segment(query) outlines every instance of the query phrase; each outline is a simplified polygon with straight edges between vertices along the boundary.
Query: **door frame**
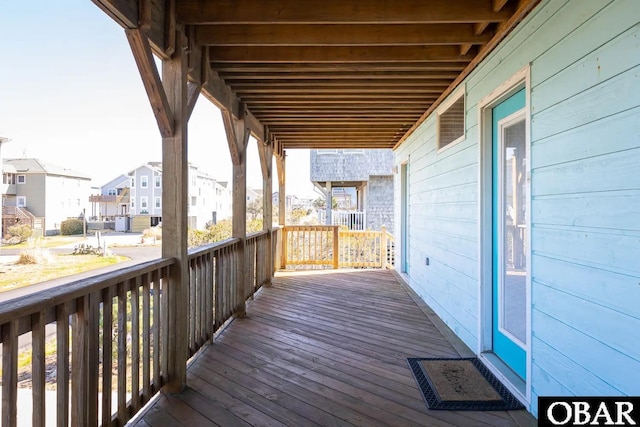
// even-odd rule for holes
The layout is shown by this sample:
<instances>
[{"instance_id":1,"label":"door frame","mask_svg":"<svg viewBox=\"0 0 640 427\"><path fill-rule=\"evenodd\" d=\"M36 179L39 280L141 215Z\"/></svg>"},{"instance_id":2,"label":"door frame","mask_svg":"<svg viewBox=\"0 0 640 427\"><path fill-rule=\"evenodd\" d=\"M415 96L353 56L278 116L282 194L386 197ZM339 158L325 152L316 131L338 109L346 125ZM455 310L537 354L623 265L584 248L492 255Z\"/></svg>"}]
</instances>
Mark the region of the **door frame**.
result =
<instances>
[{"instance_id":1,"label":"door frame","mask_svg":"<svg viewBox=\"0 0 640 427\"><path fill-rule=\"evenodd\" d=\"M485 364L523 404L529 407L531 400L531 338L531 215L531 148L530 125L531 117L530 100L531 96L530 75L530 65L528 64L478 102L479 145L479 222L478 275L479 279L478 302L478 356ZM526 282L526 377L524 381L512 372L492 351L492 329L493 255L492 206L493 194L492 171L492 109L506 99L525 87L525 132L527 152L526 165L528 172L526 183L527 204L526 219L526 237L528 245L526 254L529 272Z\"/></svg>"},{"instance_id":2,"label":"door frame","mask_svg":"<svg viewBox=\"0 0 640 427\"><path fill-rule=\"evenodd\" d=\"M400 268L400 272L409 275L409 175L410 171L409 166L409 159L408 159L400 164L400 220Z\"/></svg>"}]
</instances>

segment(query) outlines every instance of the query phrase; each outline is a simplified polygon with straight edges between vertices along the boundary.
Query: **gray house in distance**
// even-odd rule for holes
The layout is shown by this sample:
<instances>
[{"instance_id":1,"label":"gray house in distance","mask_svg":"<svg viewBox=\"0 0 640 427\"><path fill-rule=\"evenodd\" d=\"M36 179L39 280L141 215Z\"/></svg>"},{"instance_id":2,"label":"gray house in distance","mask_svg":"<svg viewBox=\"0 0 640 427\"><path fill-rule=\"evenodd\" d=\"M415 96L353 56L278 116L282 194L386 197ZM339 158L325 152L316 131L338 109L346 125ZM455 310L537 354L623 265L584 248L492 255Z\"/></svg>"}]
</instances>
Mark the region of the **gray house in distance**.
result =
<instances>
[{"instance_id":1,"label":"gray house in distance","mask_svg":"<svg viewBox=\"0 0 640 427\"><path fill-rule=\"evenodd\" d=\"M5 159L3 163L3 185L2 189L3 217L3 233L9 224L18 223L26 223L32 226L36 235L54 235L59 233L61 222L71 217L79 217L89 210L89 196L91 192L91 179L88 175L62 167L46 163L34 158Z\"/></svg>"},{"instance_id":2,"label":"gray house in distance","mask_svg":"<svg viewBox=\"0 0 640 427\"><path fill-rule=\"evenodd\" d=\"M365 150L361 149L318 149L310 151L310 178L314 185L320 190L327 200L326 207L325 224L344 224L353 229L361 229L380 230L383 225L392 233L394 228L394 195L393 172L394 156L392 150L378 149ZM336 196L337 189L343 193L350 193L342 190L355 189L355 200L351 200L350 206L347 212L332 212L331 199ZM347 201L342 201L343 207Z\"/></svg>"}]
</instances>

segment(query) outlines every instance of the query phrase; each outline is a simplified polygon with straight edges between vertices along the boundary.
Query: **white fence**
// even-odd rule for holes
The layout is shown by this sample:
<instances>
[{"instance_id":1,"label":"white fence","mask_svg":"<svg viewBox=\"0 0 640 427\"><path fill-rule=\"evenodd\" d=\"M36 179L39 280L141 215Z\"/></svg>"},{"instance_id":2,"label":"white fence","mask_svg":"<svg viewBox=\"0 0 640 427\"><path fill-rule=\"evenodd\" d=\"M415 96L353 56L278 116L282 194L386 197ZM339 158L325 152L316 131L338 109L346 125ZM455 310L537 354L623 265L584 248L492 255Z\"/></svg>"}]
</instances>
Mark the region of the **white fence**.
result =
<instances>
[{"instance_id":1,"label":"white fence","mask_svg":"<svg viewBox=\"0 0 640 427\"><path fill-rule=\"evenodd\" d=\"M344 211L334 210L332 213L332 220L331 225L346 226L349 230L356 231L363 231L367 229L366 218L366 212L362 211ZM323 208L318 211L318 219L320 224L326 224L326 212Z\"/></svg>"}]
</instances>

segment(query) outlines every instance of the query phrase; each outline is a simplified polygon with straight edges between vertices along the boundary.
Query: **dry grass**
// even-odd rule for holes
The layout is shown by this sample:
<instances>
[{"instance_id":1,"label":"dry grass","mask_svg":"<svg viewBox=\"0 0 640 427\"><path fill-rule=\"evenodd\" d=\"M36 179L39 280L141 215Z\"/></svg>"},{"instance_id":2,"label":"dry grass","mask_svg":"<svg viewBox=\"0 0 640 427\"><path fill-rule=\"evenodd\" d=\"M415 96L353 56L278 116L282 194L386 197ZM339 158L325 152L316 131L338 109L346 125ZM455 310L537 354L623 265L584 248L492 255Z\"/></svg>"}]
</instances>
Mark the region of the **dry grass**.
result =
<instances>
[{"instance_id":1,"label":"dry grass","mask_svg":"<svg viewBox=\"0 0 640 427\"><path fill-rule=\"evenodd\" d=\"M25 286L45 281L59 278L115 264L129 259L121 256L102 257L94 255L60 255L53 258L53 261L48 263L28 264L0 264L0 292L6 291Z\"/></svg>"},{"instance_id":2,"label":"dry grass","mask_svg":"<svg viewBox=\"0 0 640 427\"><path fill-rule=\"evenodd\" d=\"M31 265L36 264L49 264L53 262L55 258L54 256L48 249L39 247L27 249L21 252L17 261L16 264L23 265L27 264Z\"/></svg>"}]
</instances>

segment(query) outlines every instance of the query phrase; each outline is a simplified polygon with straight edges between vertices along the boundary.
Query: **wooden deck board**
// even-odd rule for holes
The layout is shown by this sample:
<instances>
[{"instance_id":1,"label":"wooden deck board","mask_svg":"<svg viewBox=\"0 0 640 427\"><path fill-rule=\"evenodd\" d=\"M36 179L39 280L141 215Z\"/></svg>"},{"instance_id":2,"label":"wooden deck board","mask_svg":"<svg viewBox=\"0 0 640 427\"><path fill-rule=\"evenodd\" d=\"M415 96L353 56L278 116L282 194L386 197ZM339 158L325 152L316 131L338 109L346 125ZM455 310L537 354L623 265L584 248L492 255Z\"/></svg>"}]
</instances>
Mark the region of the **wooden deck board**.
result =
<instances>
[{"instance_id":1,"label":"wooden deck board","mask_svg":"<svg viewBox=\"0 0 640 427\"><path fill-rule=\"evenodd\" d=\"M503 426L534 425L535 420L524 411L507 412L431 411L426 407L406 362L406 357L458 356L455 349L388 271L373 270L358 272L279 273L271 287L263 289L247 307L247 318L234 320L212 345L203 350L190 365L188 371L188 387L182 394L164 395L149 407L135 426L157 425L163 419L167 425L278 426L437 426L480 425Z\"/></svg>"}]
</instances>

